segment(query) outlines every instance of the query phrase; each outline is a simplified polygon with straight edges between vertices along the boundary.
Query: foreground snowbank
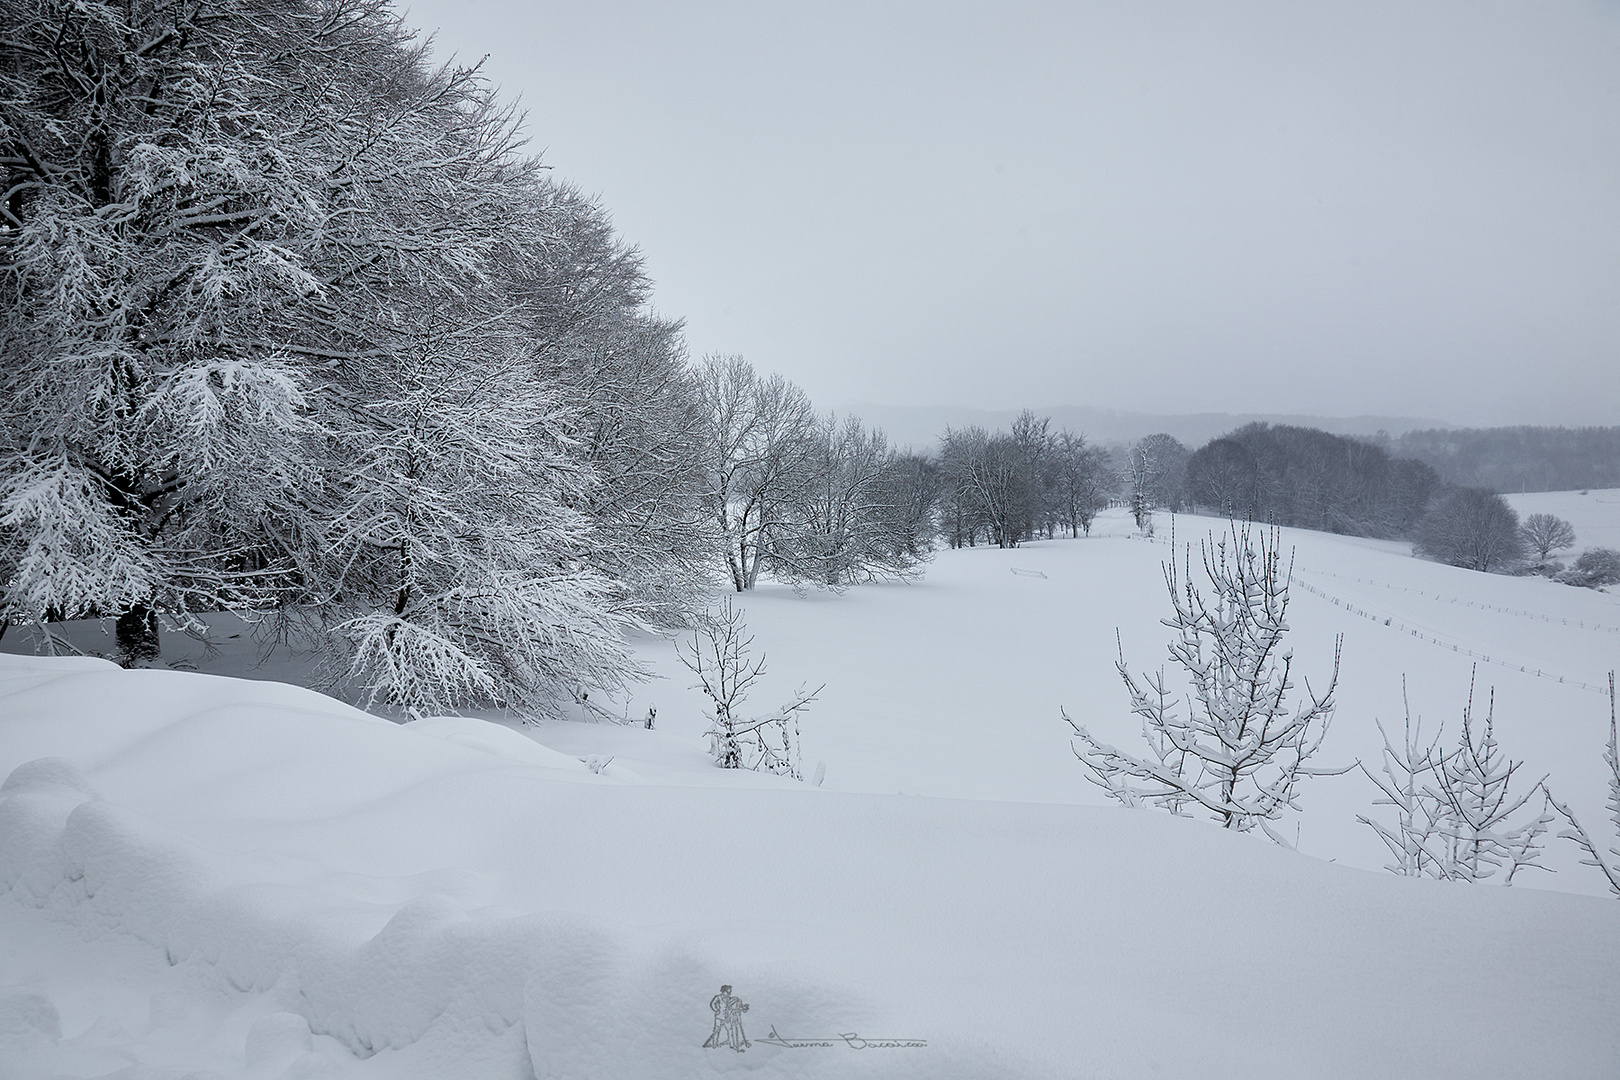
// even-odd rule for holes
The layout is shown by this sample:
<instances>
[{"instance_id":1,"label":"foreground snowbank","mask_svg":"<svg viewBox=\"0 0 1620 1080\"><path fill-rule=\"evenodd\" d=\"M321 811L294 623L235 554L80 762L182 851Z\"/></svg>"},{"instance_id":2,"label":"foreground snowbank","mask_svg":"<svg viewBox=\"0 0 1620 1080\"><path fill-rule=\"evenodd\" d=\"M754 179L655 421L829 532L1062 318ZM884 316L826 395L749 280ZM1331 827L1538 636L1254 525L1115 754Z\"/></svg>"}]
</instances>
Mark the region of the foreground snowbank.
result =
<instances>
[{"instance_id":1,"label":"foreground snowbank","mask_svg":"<svg viewBox=\"0 0 1620 1080\"><path fill-rule=\"evenodd\" d=\"M1602 1075L1620 1058L1620 920L1611 901L1530 891L1450 887L1334 867L1193 822L1108 808L858 794L716 773L711 787L640 783L546 749L494 724L459 719L399 727L294 687L167 672L126 672L96 661L0 657L0 953L0 1058L16 1077L102 1076L121 1063L126 1076L684 1077L738 1073L796 1077ZM746 1053L702 1048L714 1025L708 1002L723 983L749 1004ZM840 1033L928 1044L854 1048ZM772 1045L770 1033L834 1046Z\"/></svg>"}]
</instances>

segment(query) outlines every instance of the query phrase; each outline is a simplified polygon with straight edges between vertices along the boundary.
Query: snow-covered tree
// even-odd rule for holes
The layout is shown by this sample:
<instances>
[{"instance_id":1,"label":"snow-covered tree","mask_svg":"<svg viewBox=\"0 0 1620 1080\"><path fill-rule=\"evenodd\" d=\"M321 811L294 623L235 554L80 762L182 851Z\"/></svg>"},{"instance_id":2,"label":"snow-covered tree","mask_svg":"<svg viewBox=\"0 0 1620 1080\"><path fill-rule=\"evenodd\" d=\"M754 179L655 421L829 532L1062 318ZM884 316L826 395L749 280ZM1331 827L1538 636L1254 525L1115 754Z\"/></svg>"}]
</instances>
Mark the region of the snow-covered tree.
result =
<instances>
[{"instance_id":1,"label":"snow-covered tree","mask_svg":"<svg viewBox=\"0 0 1620 1080\"><path fill-rule=\"evenodd\" d=\"M269 4L232 0L210 5L35 1L8 6L0 80L0 161L6 173L5 226L0 232L0 348L7 359L0 383L0 516L18 533L3 617L21 621L100 614L118 616L120 650L131 661L156 653L157 611L260 601L284 584L285 562L263 540L264 525L296 502L308 379L290 360L295 326L307 330L323 283L302 258L306 238L326 225L326 162L301 137L312 94L286 92L308 80L313 56L344 50L355 26L388 27L381 3Z\"/></svg>"},{"instance_id":2,"label":"snow-covered tree","mask_svg":"<svg viewBox=\"0 0 1620 1080\"><path fill-rule=\"evenodd\" d=\"M632 668L612 582L588 564L589 524L575 508L591 477L573 455L563 394L535 378L520 335L481 324L463 305L447 304L435 310L418 310L415 323L369 368L372 393L334 438L346 467L327 482L321 535L305 563L307 578L324 592L318 615L335 648L332 678L354 683L370 702L383 701L411 713L443 712L483 699L503 702L529 715L550 713L584 687L615 687Z\"/></svg>"},{"instance_id":3,"label":"snow-covered tree","mask_svg":"<svg viewBox=\"0 0 1620 1080\"><path fill-rule=\"evenodd\" d=\"M1513 782L1523 763L1507 759L1494 735L1493 708L1480 726L1473 717L1473 688L1471 684L1458 744L1448 750L1441 747L1442 730L1425 742L1407 709L1404 741L1400 747L1392 745L1380 722L1385 744L1380 777L1362 765L1362 770L1381 792L1375 804L1396 808L1394 825L1362 815L1357 819L1372 828L1396 859L1385 867L1396 874L1481 883L1505 869L1500 883L1511 884L1519 869L1540 867L1541 839L1553 817L1547 812L1535 813L1531 804L1539 791L1550 802L1543 779L1525 788Z\"/></svg>"},{"instance_id":4,"label":"snow-covered tree","mask_svg":"<svg viewBox=\"0 0 1620 1080\"><path fill-rule=\"evenodd\" d=\"M1415 547L1420 554L1455 566L1482 571L1498 570L1523 556L1523 543L1517 514L1500 495L1482 489L1458 488L1440 496L1417 524Z\"/></svg>"},{"instance_id":5,"label":"snow-covered tree","mask_svg":"<svg viewBox=\"0 0 1620 1080\"><path fill-rule=\"evenodd\" d=\"M1055 464L1054 502L1056 514L1068 528L1071 536L1087 535L1097 514L1106 506L1119 485L1105 450L1088 442L1084 435L1075 434L1066 428L1058 433L1054 441L1053 453Z\"/></svg>"},{"instance_id":6,"label":"snow-covered tree","mask_svg":"<svg viewBox=\"0 0 1620 1080\"><path fill-rule=\"evenodd\" d=\"M617 682L629 668L620 628L657 605L626 583L672 565L635 568L632 554L653 547L627 520L681 517L680 497L637 501L629 492L644 480L625 448L657 458L657 439L602 437L585 446L586 421L612 426L615 395L673 402L654 423L680 413L682 367L674 329L645 315L637 270L587 265L586 254L624 255L599 237L603 218L520 153L515 117L471 68L434 66L384 0L229 0L203 5L29 0L0 29L0 157L8 182L0 250L0 350L0 575L4 621L115 614L126 658L156 653L156 616L230 607L277 611L332 648L334 676L405 709L442 709L479 697L544 712L556 695ZM563 294L575 303L560 319L535 298Z\"/></svg>"},{"instance_id":7,"label":"snow-covered tree","mask_svg":"<svg viewBox=\"0 0 1620 1080\"><path fill-rule=\"evenodd\" d=\"M1174 556L1162 566L1174 614L1163 622L1177 632L1168 653L1192 685L1186 699L1176 697L1162 669L1139 680L1129 669L1121 652L1116 666L1130 696L1132 712L1142 720L1147 753L1131 753L1098 741L1065 711L1063 717L1078 738L1073 750L1092 781L1125 806L1156 806L1181 815L1202 809L1227 828L1246 831L1258 827L1279 844L1288 842L1275 826L1285 812L1298 809L1299 784L1309 776L1347 772L1313 765L1332 720L1342 638L1336 642L1332 670L1324 690L1317 694L1305 680L1305 701L1296 705L1286 699L1293 688L1293 653L1285 646L1291 567L1283 569L1277 529L1255 531L1234 523L1229 534L1200 541L1201 566L1208 591L1191 580L1190 544L1183 550L1180 570Z\"/></svg>"},{"instance_id":8,"label":"snow-covered tree","mask_svg":"<svg viewBox=\"0 0 1620 1080\"><path fill-rule=\"evenodd\" d=\"M792 490L790 511L772 539L769 565L779 579L839 589L858 581L908 577L916 572L926 551L926 521L917 520L907 473L881 431L866 428L857 416L846 417L841 424L831 413L818 422L802 465L803 474Z\"/></svg>"},{"instance_id":9,"label":"snow-covered tree","mask_svg":"<svg viewBox=\"0 0 1620 1080\"><path fill-rule=\"evenodd\" d=\"M699 398L707 420L703 448L707 482L706 502L711 516L722 535L726 562L734 589L740 592L754 587L778 537L791 520L799 486L808 480L814 448L815 413L805 392L778 374L762 379L748 362L737 356L706 357L697 371Z\"/></svg>"},{"instance_id":10,"label":"snow-covered tree","mask_svg":"<svg viewBox=\"0 0 1620 1080\"><path fill-rule=\"evenodd\" d=\"M512 268L512 297L530 333L537 364L568 391L580 454L596 475L580 506L595 527L590 561L621 586L625 603L637 616L664 626L683 625L712 583L717 557L717 527L705 507L705 418L677 320L659 317L647 308L650 287L639 254L614 234L603 210L567 186L546 188L546 203L536 215L547 220L547 244Z\"/></svg>"},{"instance_id":11,"label":"snow-covered tree","mask_svg":"<svg viewBox=\"0 0 1620 1080\"><path fill-rule=\"evenodd\" d=\"M1544 561L1549 558L1552 551L1572 547L1576 541L1574 530L1568 522L1551 514L1538 513L1527 516L1519 530L1524 543L1538 558Z\"/></svg>"},{"instance_id":12,"label":"snow-covered tree","mask_svg":"<svg viewBox=\"0 0 1620 1080\"><path fill-rule=\"evenodd\" d=\"M1025 497L1016 508L1013 529L1017 540L1034 539L1044 530L1048 538L1054 535L1058 517L1055 437L1050 430L1050 418L1037 416L1033 411L1025 409L1016 417L1010 427L1009 436L1022 476L1021 488Z\"/></svg>"},{"instance_id":13,"label":"snow-covered tree","mask_svg":"<svg viewBox=\"0 0 1620 1080\"><path fill-rule=\"evenodd\" d=\"M947 429L941 440L941 475L947 490L947 532L952 546L974 543L981 528L999 548L1015 547L1026 535L1034 496L1026 454L1012 437L1003 432L990 433L975 425L960 429Z\"/></svg>"},{"instance_id":14,"label":"snow-covered tree","mask_svg":"<svg viewBox=\"0 0 1620 1080\"><path fill-rule=\"evenodd\" d=\"M1132 490L1132 513L1138 528L1150 532L1152 510L1160 508L1180 512L1185 496L1187 471L1190 454L1187 448L1172 436L1165 433L1156 433L1143 438L1130 448L1128 457Z\"/></svg>"},{"instance_id":15,"label":"snow-covered tree","mask_svg":"<svg viewBox=\"0 0 1620 1080\"><path fill-rule=\"evenodd\" d=\"M678 657L699 678L699 686L711 702L710 751L721 768L743 768L803 778L800 767L799 717L817 698L822 687L810 692L802 685L793 698L771 713L745 718L739 711L754 684L765 673L765 656L752 660L753 636L749 633L743 616L728 597L718 609L700 616L693 639L683 643Z\"/></svg>"}]
</instances>

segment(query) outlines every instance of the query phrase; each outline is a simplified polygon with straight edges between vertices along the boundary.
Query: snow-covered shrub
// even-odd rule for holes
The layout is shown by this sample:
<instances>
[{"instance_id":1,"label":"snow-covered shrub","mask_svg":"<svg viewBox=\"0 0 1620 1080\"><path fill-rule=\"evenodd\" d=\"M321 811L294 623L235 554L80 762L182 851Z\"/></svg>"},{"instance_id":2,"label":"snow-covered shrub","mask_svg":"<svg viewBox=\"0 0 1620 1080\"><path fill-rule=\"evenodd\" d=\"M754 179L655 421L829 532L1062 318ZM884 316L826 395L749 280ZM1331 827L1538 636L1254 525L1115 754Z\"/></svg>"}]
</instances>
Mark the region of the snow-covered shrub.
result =
<instances>
[{"instance_id":1,"label":"snow-covered shrub","mask_svg":"<svg viewBox=\"0 0 1620 1080\"><path fill-rule=\"evenodd\" d=\"M1126 806L1153 805L1181 815L1200 807L1227 828L1247 830L1259 827L1277 843L1288 843L1273 825L1286 810L1297 810L1298 785L1307 776L1347 772L1313 766L1332 717L1342 638L1336 642L1332 672L1323 693L1315 693L1306 680L1304 703L1294 707L1285 700L1292 682L1293 657L1284 642L1290 573L1281 567L1278 529L1251 530L1233 523L1230 534L1200 542L1201 566L1210 586L1207 592L1193 583L1188 544L1179 572L1174 556L1162 567L1174 614L1163 622L1177 632L1168 652L1192 685L1185 704L1172 693L1162 669L1137 681L1120 653L1116 666L1130 696L1132 712L1142 719L1147 754L1132 754L1094 740L1087 728L1062 712L1079 741L1072 748L1092 781Z\"/></svg>"},{"instance_id":2,"label":"snow-covered shrub","mask_svg":"<svg viewBox=\"0 0 1620 1080\"><path fill-rule=\"evenodd\" d=\"M1507 759L1494 735L1494 697L1482 727L1474 722L1472 684L1457 745L1448 750L1440 748L1443 728L1425 743L1420 734L1421 720L1414 724L1408 709L1403 744L1395 748L1380 722L1385 744L1380 775L1360 766L1382 795L1373 804L1396 808L1393 826L1362 815L1357 819L1372 828L1396 859L1385 867L1395 874L1472 882L1483 882L1505 869L1500 882L1508 886L1518 871L1527 867L1540 868L1541 839L1553 817L1544 809L1539 815L1530 809L1538 791L1548 800L1544 777L1526 789L1515 790L1514 779L1523 762Z\"/></svg>"},{"instance_id":3,"label":"snow-covered shrub","mask_svg":"<svg viewBox=\"0 0 1620 1080\"><path fill-rule=\"evenodd\" d=\"M764 653L756 661L751 659L753 639L741 614L727 598L718 609L698 619L696 633L678 652L683 663L699 678L699 687L711 702L710 752L722 769L741 768L783 774L800 780L799 716L818 697L822 686L808 692L802 685L793 698L773 712L750 718L738 712L751 687L766 672Z\"/></svg>"},{"instance_id":4,"label":"snow-covered shrub","mask_svg":"<svg viewBox=\"0 0 1620 1080\"><path fill-rule=\"evenodd\" d=\"M1595 589L1620 582L1620 551L1604 548L1593 548L1582 553L1570 568L1558 576L1558 580L1567 584Z\"/></svg>"}]
</instances>

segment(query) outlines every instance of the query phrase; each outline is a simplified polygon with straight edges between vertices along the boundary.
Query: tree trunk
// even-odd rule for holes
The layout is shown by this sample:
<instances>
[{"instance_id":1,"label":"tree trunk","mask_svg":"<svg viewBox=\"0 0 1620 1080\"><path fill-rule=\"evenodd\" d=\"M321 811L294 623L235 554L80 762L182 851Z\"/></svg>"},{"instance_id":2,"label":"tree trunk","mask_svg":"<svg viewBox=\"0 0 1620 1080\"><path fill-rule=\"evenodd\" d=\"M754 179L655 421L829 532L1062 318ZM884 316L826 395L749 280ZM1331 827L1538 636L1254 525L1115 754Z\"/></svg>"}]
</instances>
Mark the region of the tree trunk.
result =
<instances>
[{"instance_id":1,"label":"tree trunk","mask_svg":"<svg viewBox=\"0 0 1620 1080\"><path fill-rule=\"evenodd\" d=\"M156 612L144 604L137 604L117 617L116 624L116 644L119 664L127 668L157 663L160 657L159 627Z\"/></svg>"}]
</instances>

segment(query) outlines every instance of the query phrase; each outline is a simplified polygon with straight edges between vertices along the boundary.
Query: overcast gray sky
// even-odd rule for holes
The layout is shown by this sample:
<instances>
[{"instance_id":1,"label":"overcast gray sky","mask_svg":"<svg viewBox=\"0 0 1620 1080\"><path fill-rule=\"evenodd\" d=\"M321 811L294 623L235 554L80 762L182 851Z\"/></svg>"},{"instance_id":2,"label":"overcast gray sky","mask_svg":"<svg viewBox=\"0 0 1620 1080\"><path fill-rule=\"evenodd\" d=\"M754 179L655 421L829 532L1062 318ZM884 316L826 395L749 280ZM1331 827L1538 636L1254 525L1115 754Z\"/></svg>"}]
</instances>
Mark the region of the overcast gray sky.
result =
<instances>
[{"instance_id":1,"label":"overcast gray sky","mask_svg":"<svg viewBox=\"0 0 1620 1080\"><path fill-rule=\"evenodd\" d=\"M488 57L486 72L528 110L527 135L557 173L602 198L622 234L643 249L661 312L686 317L692 353L737 352L800 383L823 408L859 402L1004 408L1074 404L1157 412L1229 411L1422 415L1459 423L1620 423L1620 6L1612 0L1118 0L1030 4L517 2L513 0L409 0L407 22L437 33L440 56Z\"/></svg>"}]
</instances>

